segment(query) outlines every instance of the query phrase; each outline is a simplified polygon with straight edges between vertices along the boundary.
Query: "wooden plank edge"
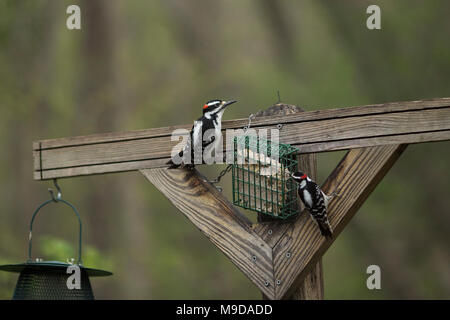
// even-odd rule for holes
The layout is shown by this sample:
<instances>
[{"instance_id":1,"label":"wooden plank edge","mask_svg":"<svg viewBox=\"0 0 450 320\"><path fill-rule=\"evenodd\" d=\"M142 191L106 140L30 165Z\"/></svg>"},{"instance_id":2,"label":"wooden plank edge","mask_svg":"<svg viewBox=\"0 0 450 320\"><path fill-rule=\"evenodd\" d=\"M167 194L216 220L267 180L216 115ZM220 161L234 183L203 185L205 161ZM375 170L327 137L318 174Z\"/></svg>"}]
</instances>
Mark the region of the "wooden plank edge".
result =
<instances>
[{"instance_id":1,"label":"wooden plank edge","mask_svg":"<svg viewBox=\"0 0 450 320\"><path fill-rule=\"evenodd\" d=\"M327 109L301 112L301 114L294 114L283 116L260 117L252 123L252 127L266 126L275 125L279 123L287 124L288 123L311 121L359 116L372 115L383 113L389 113L413 111L428 109L450 107L450 98L432 99L401 102L396 102L339 108ZM176 129L185 129L190 130L191 125L175 125L173 126L148 129L144 129L115 133L105 133L63 138L47 139L36 141L41 143L44 150L54 148L76 146L90 144L117 142L138 139L145 139L159 137L170 136L171 132ZM247 124L248 119L223 120L223 130L241 128ZM393 108L390 112L384 109ZM38 147L34 145L33 148Z\"/></svg>"},{"instance_id":2,"label":"wooden plank edge","mask_svg":"<svg viewBox=\"0 0 450 320\"><path fill-rule=\"evenodd\" d=\"M316 153L344 150L356 148L378 146L382 145L403 144L412 144L428 142L433 142L450 140L450 130L416 134L410 134L394 136L358 139L356 140L345 140L323 144L301 145L294 145L300 148L299 154ZM156 159L149 159L109 164L101 164L67 168L44 169L41 176L39 166L36 165L36 157L35 160L35 165L34 180L45 180L55 178L60 178L109 173L124 172L149 168L154 168L167 167L166 163L170 158Z\"/></svg>"}]
</instances>

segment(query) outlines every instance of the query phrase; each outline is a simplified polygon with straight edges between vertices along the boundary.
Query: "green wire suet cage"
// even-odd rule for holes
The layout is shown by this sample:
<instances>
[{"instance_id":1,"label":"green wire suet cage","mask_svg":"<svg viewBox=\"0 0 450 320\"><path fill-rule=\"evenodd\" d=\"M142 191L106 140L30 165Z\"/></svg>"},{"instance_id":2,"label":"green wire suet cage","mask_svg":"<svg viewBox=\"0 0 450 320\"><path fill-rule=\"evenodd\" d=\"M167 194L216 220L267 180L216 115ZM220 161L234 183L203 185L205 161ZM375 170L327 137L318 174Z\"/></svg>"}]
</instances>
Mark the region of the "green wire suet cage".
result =
<instances>
[{"instance_id":1,"label":"green wire suet cage","mask_svg":"<svg viewBox=\"0 0 450 320\"><path fill-rule=\"evenodd\" d=\"M290 175L298 170L298 162L296 156L298 149L288 144L275 143L269 140L250 135L243 134L234 138L234 160L232 170L233 203L238 206L276 218L285 219L290 217L299 212L299 204L297 194L297 187L295 182Z\"/></svg>"}]
</instances>

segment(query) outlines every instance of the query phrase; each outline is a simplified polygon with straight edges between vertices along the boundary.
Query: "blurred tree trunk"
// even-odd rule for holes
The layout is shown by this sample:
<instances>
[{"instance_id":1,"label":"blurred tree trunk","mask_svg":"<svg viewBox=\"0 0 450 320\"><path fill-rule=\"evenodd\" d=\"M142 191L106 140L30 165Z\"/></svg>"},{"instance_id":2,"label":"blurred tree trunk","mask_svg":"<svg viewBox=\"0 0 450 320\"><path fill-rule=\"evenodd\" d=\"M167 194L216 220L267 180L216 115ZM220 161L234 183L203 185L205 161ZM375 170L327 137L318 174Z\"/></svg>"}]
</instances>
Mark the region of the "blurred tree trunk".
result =
<instances>
[{"instance_id":1,"label":"blurred tree trunk","mask_svg":"<svg viewBox=\"0 0 450 320\"><path fill-rule=\"evenodd\" d=\"M218 65L222 60L220 38L218 21L221 16L221 7L220 2L215 2L207 0L199 0L195 1L196 5L192 6L192 2L172 0L168 0L163 3L170 9L170 14L172 15L173 31L181 50L191 59L193 64L200 68L201 73L212 74L218 69Z\"/></svg>"},{"instance_id":2,"label":"blurred tree trunk","mask_svg":"<svg viewBox=\"0 0 450 320\"><path fill-rule=\"evenodd\" d=\"M20 14L28 9L30 3L20 2L9 3L5 14L15 17L8 26L9 30L0 30L2 34L1 40L6 43L0 43L8 68L5 72L10 72L10 78L2 79L2 107L6 112L0 123L2 133L4 154L2 162L1 195L3 199L2 204L2 224L12 230L17 230L19 241L17 245L11 245L12 240L5 242L5 251L9 257L25 258L26 235L30 217L38 202L43 200L42 196L47 197L46 188L42 187L45 191L41 193L32 192L32 168L30 164L30 151L31 141L36 138L33 134L38 126L37 122L46 120L42 116L48 109L48 97L45 92L39 92L36 88L36 83L43 83L50 76L49 71L52 61L52 51L55 42L56 14L59 4L52 2L36 4L36 10L26 15ZM27 28L31 29L35 25L42 26L36 30L32 37L22 31ZM38 106L33 108L26 104L30 102ZM4 95L11 100L3 101Z\"/></svg>"},{"instance_id":3,"label":"blurred tree trunk","mask_svg":"<svg viewBox=\"0 0 450 320\"><path fill-rule=\"evenodd\" d=\"M84 46L85 72L83 93L85 102L80 107L80 112L93 115L94 132L120 131L124 126L132 110L127 104L127 92L126 81L122 78L118 54L122 44L120 34L122 26L119 1L113 1L99 0L95 1L85 0L82 4ZM101 248L110 247L112 252L121 254L117 257L125 278L121 283L120 292L124 293L123 298L151 297L148 287L149 280L143 265L138 263L136 259L143 255L150 255L146 246L148 230L142 227L146 225L142 215L142 201L136 197L137 191L137 180L130 178L130 174L124 174L92 179L90 198L90 206L92 212L89 216L94 241ZM121 225L122 233L118 235L111 232L115 225Z\"/></svg>"},{"instance_id":4,"label":"blurred tree trunk","mask_svg":"<svg viewBox=\"0 0 450 320\"><path fill-rule=\"evenodd\" d=\"M299 41L294 41L293 34L286 15L284 11L286 9L281 1L271 0L262 0L257 2L263 15L263 19L270 28L273 45L271 46L277 55L279 57L275 60L290 73L296 69L297 64L295 60L295 51L294 44ZM302 73L297 72L293 72L298 75ZM296 4L290 3L291 6Z\"/></svg>"},{"instance_id":5,"label":"blurred tree trunk","mask_svg":"<svg viewBox=\"0 0 450 320\"><path fill-rule=\"evenodd\" d=\"M325 13L334 35L345 49L357 71L358 84L371 101L378 102L397 100L398 101L412 100L418 98L417 94L424 88L422 81L418 81L419 75L405 76L405 71L401 67L407 61L409 66L428 64L430 49L426 46L418 46L411 55L405 55L405 50L400 39L394 34L400 34L399 27L388 15L383 14L383 6L381 19L382 30L376 31L365 30L365 23L367 18L366 9L371 3L370 1L350 2L338 2L322 0L318 2ZM415 236L415 232L409 232L408 228L416 227L413 222L407 222L401 226L387 226L391 229L396 228L402 228L403 242L400 249L392 250L391 245L392 238L378 237L374 239L367 236L366 230L371 228L362 217L361 219L356 219L351 229L359 243L371 260L379 261L384 269L383 276L387 278L395 298L406 299L419 299L424 297L410 284L415 275L406 267L414 258L416 250L424 250L423 242ZM426 248L436 248L438 253L443 249L442 240L447 238L447 231L440 226L446 225L448 219L439 211L431 210L426 214L430 215L426 225L416 226L425 230L434 230L425 237L429 241ZM436 25L441 25L441 31L450 23L444 18L446 10L433 11L433 16L421 17L432 21ZM433 153L419 155L428 162L429 166L422 165L424 160L420 161L423 170L427 170L437 160L433 160ZM436 34L423 33L418 32L416 41L425 43ZM439 263L432 267L437 270L441 269ZM404 4L399 3L397 8L399 11ZM422 26L418 23L415 27L418 31ZM366 31L365 36L361 37L361 30ZM415 221L418 217L410 217L410 221ZM358 11L358 15L348 13ZM423 257L429 254L422 251ZM423 178L428 176L422 171ZM389 36L384 30L390 30ZM376 48L373 47L373 42L377 44ZM423 185L433 185L430 182ZM412 10L408 6L405 10ZM427 88L428 95L431 88ZM445 283L440 285L445 288ZM395 90L391 89L395 84ZM428 203L436 203L435 200Z\"/></svg>"}]
</instances>

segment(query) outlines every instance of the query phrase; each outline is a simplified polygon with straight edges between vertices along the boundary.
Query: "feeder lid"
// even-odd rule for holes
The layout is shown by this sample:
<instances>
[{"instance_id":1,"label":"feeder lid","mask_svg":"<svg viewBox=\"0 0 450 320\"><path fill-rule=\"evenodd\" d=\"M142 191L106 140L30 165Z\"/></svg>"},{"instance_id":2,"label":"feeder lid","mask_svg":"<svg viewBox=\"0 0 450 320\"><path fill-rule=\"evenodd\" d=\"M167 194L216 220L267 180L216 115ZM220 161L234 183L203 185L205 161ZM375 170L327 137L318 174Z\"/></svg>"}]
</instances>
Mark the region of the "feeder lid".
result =
<instances>
[{"instance_id":1,"label":"feeder lid","mask_svg":"<svg viewBox=\"0 0 450 320\"><path fill-rule=\"evenodd\" d=\"M11 272L19 273L26 268L30 269L41 270L55 270L66 269L73 264L57 261L41 261L39 262L28 262L20 264L9 264L0 266L0 270ZM108 271L90 268L85 267L82 265L78 265L81 269L85 270L88 276L92 277L96 277L109 276L113 274Z\"/></svg>"}]
</instances>

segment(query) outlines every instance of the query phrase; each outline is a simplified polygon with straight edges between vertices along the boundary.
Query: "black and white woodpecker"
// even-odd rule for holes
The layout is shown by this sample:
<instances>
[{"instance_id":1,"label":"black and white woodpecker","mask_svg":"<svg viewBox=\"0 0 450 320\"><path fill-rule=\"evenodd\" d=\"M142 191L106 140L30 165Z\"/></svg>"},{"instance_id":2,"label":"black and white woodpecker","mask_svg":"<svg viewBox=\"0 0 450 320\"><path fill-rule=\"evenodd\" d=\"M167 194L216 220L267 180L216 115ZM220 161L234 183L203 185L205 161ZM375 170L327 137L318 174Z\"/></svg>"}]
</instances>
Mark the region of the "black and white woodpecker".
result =
<instances>
[{"instance_id":1,"label":"black and white woodpecker","mask_svg":"<svg viewBox=\"0 0 450 320\"><path fill-rule=\"evenodd\" d=\"M218 144L221 143L221 139L217 139L214 137L221 137L222 119L223 114L226 108L237 101L235 100L227 101L216 99L209 101L203 105L203 116L195 121L190 133L190 138L183 150L178 153L178 161L171 160L166 164L170 164L169 168L177 168L183 165L191 168L194 167L195 152L201 152L202 158L207 148L216 149L217 151ZM208 137L204 134L209 130L214 130L214 135ZM188 151L190 154L189 162L185 163L185 156ZM204 159L201 160L204 164Z\"/></svg>"},{"instance_id":2,"label":"black and white woodpecker","mask_svg":"<svg viewBox=\"0 0 450 320\"><path fill-rule=\"evenodd\" d=\"M298 193L303 203L309 211L312 218L317 224L320 230L321 234L327 238L331 238L333 233L332 228L327 217L327 210L328 204L337 194L334 192L330 195L325 194L315 182L302 172L294 172L291 176L298 184Z\"/></svg>"}]
</instances>

